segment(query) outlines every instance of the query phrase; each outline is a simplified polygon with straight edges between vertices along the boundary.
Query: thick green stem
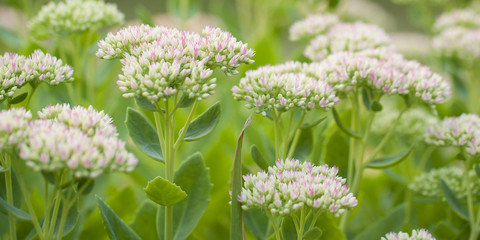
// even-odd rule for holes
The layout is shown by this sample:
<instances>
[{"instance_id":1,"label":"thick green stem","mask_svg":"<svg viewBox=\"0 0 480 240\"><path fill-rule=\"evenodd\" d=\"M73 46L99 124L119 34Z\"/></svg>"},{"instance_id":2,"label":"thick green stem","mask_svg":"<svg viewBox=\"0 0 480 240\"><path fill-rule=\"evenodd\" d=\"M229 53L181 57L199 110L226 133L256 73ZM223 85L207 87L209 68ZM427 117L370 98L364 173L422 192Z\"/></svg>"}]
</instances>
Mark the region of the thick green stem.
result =
<instances>
[{"instance_id":1,"label":"thick green stem","mask_svg":"<svg viewBox=\"0 0 480 240\"><path fill-rule=\"evenodd\" d=\"M466 160L465 169L464 180L463 180L467 190L467 197L468 213L470 228L470 235L469 240L476 240L478 235L478 228L475 224L474 206L472 193L471 184L471 180L469 172L469 169L471 169L472 163L471 157Z\"/></svg>"},{"instance_id":2,"label":"thick green stem","mask_svg":"<svg viewBox=\"0 0 480 240\"><path fill-rule=\"evenodd\" d=\"M266 210L266 213L274 229L275 233L276 240L281 240L281 233L279 227L276 222L276 220L272 213L268 210Z\"/></svg>"},{"instance_id":3,"label":"thick green stem","mask_svg":"<svg viewBox=\"0 0 480 240\"><path fill-rule=\"evenodd\" d=\"M303 238L303 234L305 226L306 219L305 216L305 207L302 207L301 210L301 215L300 219L299 228L297 232L297 238L298 240L302 240Z\"/></svg>"},{"instance_id":4,"label":"thick green stem","mask_svg":"<svg viewBox=\"0 0 480 240\"><path fill-rule=\"evenodd\" d=\"M11 159L8 153L5 153L5 159L4 163L2 160L2 163L3 167L8 169L5 173L6 195L7 199L7 203L13 206L14 204L13 200L12 179L12 168ZM10 212L8 213L9 219L9 231L10 239L12 240L16 240L16 220L14 215Z\"/></svg>"},{"instance_id":5,"label":"thick green stem","mask_svg":"<svg viewBox=\"0 0 480 240\"><path fill-rule=\"evenodd\" d=\"M58 214L63 197L62 196L62 187L63 181L65 176L64 171L62 171L59 178L60 180L55 189L54 193L56 193L55 199L55 203L53 209L52 217L49 224L49 227L47 235L47 239L53 239L54 232L57 220ZM46 213L49 214L51 213Z\"/></svg>"},{"instance_id":6,"label":"thick green stem","mask_svg":"<svg viewBox=\"0 0 480 240\"><path fill-rule=\"evenodd\" d=\"M294 135L289 137L288 140L288 142L292 141L292 144L291 144L289 149L288 152L287 159L291 158L293 155L299 140L301 134L301 130L300 128L302 125L304 121L306 114L305 110L303 113L302 111L302 115L295 129L295 131ZM292 139L293 136L293 138L293 141Z\"/></svg>"},{"instance_id":7,"label":"thick green stem","mask_svg":"<svg viewBox=\"0 0 480 240\"><path fill-rule=\"evenodd\" d=\"M69 192L67 198L62 198L63 204L62 208L62 212L60 220L58 233L57 235L57 239L60 240L62 239L63 235L63 233L67 217L70 209L72 205L75 201L75 197L72 197L73 192L73 188L71 187L69 187Z\"/></svg>"},{"instance_id":8,"label":"thick green stem","mask_svg":"<svg viewBox=\"0 0 480 240\"><path fill-rule=\"evenodd\" d=\"M164 128L165 134L165 148L164 152L165 156L164 155L165 161L165 174L166 180L173 183L174 179L174 123L175 119L174 112L170 112L168 99L165 102L165 130ZM165 240L169 240L173 239L173 206L165 206ZM160 131L158 135L162 134Z\"/></svg>"},{"instance_id":9,"label":"thick green stem","mask_svg":"<svg viewBox=\"0 0 480 240\"><path fill-rule=\"evenodd\" d=\"M275 110L273 108L271 112L274 124L275 145L275 160L281 159L280 158L280 140L281 136L280 129L280 114L277 115Z\"/></svg>"},{"instance_id":10,"label":"thick green stem","mask_svg":"<svg viewBox=\"0 0 480 240\"><path fill-rule=\"evenodd\" d=\"M28 95L25 107L26 109L30 109L28 107L32 98L32 97L34 94L37 88L37 85L32 85L32 89L29 95Z\"/></svg>"}]
</instances>

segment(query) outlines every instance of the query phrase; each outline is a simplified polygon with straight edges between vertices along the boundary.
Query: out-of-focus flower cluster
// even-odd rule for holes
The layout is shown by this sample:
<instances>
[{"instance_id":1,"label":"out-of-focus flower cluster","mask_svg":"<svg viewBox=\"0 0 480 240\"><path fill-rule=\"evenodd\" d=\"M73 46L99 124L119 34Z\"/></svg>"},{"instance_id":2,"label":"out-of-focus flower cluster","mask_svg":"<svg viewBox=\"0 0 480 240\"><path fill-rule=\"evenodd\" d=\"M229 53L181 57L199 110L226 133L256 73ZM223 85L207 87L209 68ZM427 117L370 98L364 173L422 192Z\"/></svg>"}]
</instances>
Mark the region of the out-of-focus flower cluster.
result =
<instances>
[{"instance_id":1,"label":"out-of-focus flower cluster","mask_svg":"<svg viewBox=\"0 0 480 240\"><path fill-rule=\"evenodd\" d=\"M63 82L69 82L73 81L73 70L71 66L63 64L62 60L43 52L40 50L35 50L34 53L27 57L13 53L6 53L2 56L0 56L0 100L12 97L17 89L18 89L27 83L34 85L44 82L50 85L57 85Z\"/></svg>"},{"instance_id":2,"label":"out-of-focus flower cluster","mask_svg":"<svg viewBox=\"0 0 480 240\"><path fill-rule=\"evenodd\" d=\"M23 109L11 109L0 112L0 149L16 148L21 159L25 160L27 165L37 170L52 171L63 169L69 169L76 178L95 178L107 171L118 171L131 172L137 164L137 158L126 150L124 142L118 138L116 129L112 124L109 116L90 107L88 109L78 106L72 109L68 104L45 107L39 112L40 120L31 120L32 116L30 112Z\"/></svg>"},{"instance_id":3,"label":"out-of-focus flower cluster","mask_svg":"<svg viewBox=\"0 0 480 240\"><path fill-rule=\"evenodd\" d=\"M238 40L229 33L213 27L206 27L200 35L195 33L159 26L153 27L142 25L124 28L115 34L109 33L105 40L98 42L100 48L97 52L97 57L105 59L123 58L121 61L123 65L122 71L117 82L124 97L142 96L153 102L164 100L180 92L185 92L190 98L203 99L214 93L216 79L212 77L213 70L218 67L227 74L236 74L241 63L253 64L254 51Z\"/></svg>"},{"instance_id":4,"label":"out-of-focus flower cluster","mask_svg":"<svg viewBox=\"0 0 480 240\"><path fill-rule=\"evenodd\" d=\"M467 198L467 186L463 182L465 171L464 169L457 167L442 167L444 168L435 169L416 177L413 181L409 186L411 190L423 196L431 198L440 199L444 201L445 197L439 180L443 180L455 194L457 196L460 198ZM470 187L474 196L478 196L480 193L480 178L477 177L473 169L468 172L470 179L472 179Z\"/></svg>"},{"instance_id":5,"label":"out-of-focus flower cluster","mask_svg":"<svg viewBox=\"0 0 480 240\"><path fill-rule=\"evenodd\" d=\"M307 70L310 74L317 75L317 78L325 78L329 84L333 85L337 92L345 93L351 91L355 85L360 85L375 90L381 94L392 94L407 95L419 100L428 104L436 104L443 103L450 95L450 85L438 74L433 72L427 67L422 65L415 61L410 61L405 59L399 54L380 51L367 51L363 54L348 52L342 52L331 55L321 62L310 64Z\"/></svg>"},{"instance_id":6,"label":"out-of-focus flower cluster","mask_svg":"<svg viewBox=\"0 0 480 240\"><path fill-rule=\"evenodd\" d=\"M255 70L247 71L246 76L240 80L240 83L232 88L234 98L237 100L245 100L247 108L255 108L257 112L261 112L265 115L265 111L275 109L279 111L286 111L293 108L299 108L303 110L309 110L315 108L322 108L327 109L331 107L336 103L339 102L339 98L335 96L334 88L321 79L311 77L307 75L305 70L309 65L296 62L286 62L288 63L271 66L270 65L261 67Z\"/></svg>"},{"instance_id":7,"label":"out-of-focus flower cluster","mask_svg":"<svg viewBox=\"0 0 480 240\"><path fill-rule=\"evenodd\" d=\"M304 51L305 56L314 61L320 61L324 59L329 55L333 53L349 51L350 52L361 52L366 50L381 49L389 49L392 47L390 38L382 28L372 24L366 24L361 22L349 23L339 22L335 15L329 15L318 14L308 16L307 18L298 22L294 23L290 29L290 40L296 40L308 38L313 38Z\"/></svg>"},{"instance_id":8,"label":"out-of-focus flower cluster","mask_svg":"<svg viewBox=\"0 0 480 240\"><path fill-rule=\"evenodd\" d=\"M51 2L43 6L37 15L29 21L28 25L31 32L39 35L48 34L55 34L60 35L86 31L87 30L95 31L104 26L119 25L124 22L124 15L118 10L116 5L111 3L106 3L102 1L90 0L67 0L64 2Z\"/></svg>"},{"instance_id":9,"label":"out-of-focus flower cluster","mask_svg":"<svg viewBox=\"0 0 480 240\"><path fill-rule=\"evenodd\" d=\"M425 137L425 141L428 143L439 146L450 146L459 147L472 155L476 155L480 154L480 118L475 114L463 114L458 117L449 117L445 119L437 124L428 127Z\"/></svg>"},{"instance_id":10,"label":"out-of-focus flower cluster","mask_svg":"<svg viewBox=\"0 0 480 240\"><path fill-rule=\"evenodd\" d=\"M345 184L345 179L337 176L338 170L336 167L330 168L326 165L320 166L315 166L308 162L300 162L294 159L282 160L278 159L275 166L269 167L268 172L260 172L254 175L250 174L244 176L244 186L241 193L237 198L241 203L244 210L252 208L262 208L274 214L283 215L291 213L303 207L313 210L325 210L330 212L337 216L357 205L357 199L349 192L349 188Z\"/></svg>"},{"instance_id":11,"label":"out-of-focus flower cluster","mask_svg":"<svg viewBox=\"0 0 480 240\"><path fill-rule=\"evenodd\" d=\"M415 140L423 140L427 126L433 125L437 123L437 118L433 114L422 108L414 108L409 110L402 115L401 121L398 122L394 130L396 135L408 137L408 139ZM373 124L376 128L372 128L372 132L376 134L381 135L385 134L391 126L393 122L397 117L399 113L394 107L384 107L384 110L376 115Z\"/></svg>"},{"instance_id":12,"label":"out-of-focus flower cluster","mask_svg":"<svg viewBox=\"0 0 480 240\"><path fill-rule=\"evenodd\" d=\"M433 49L443 56L457 58L461 60L474 60L480 58L480 13L470 9L463 9L461 10L454 10L440 16L436 21L434 28L436 35L433 39Z\"/></svg>"},{"instance_id":13,"label":"out-of-focus flower cluster","mask_svg":"<svg viewBox=\"0 0 480 240\"><path fill-rule=\"evenodd\" d=\"M22 108L11 108L13 109L5 110L0 112L0 150L9 150L13 149L20 143L24 141L24 131L27 127L30 120L31 120L32 116L31 112L26 110Z\"/></svg>"},{"instance_id":14,"label":"out-of-focus flower cluster","mask_svg":"<svg viewBox=\"0 0 480 240\"><path fill-rule=\"evenodd\" d=\"M391 232L391 233L386 234L386 236L381 238L381 240L435 240L431 233L430 233L425 229L418 229L412 231L412 235L411 236L407 233L402 232L396 233Z\"/></svg>"}]
</instances>

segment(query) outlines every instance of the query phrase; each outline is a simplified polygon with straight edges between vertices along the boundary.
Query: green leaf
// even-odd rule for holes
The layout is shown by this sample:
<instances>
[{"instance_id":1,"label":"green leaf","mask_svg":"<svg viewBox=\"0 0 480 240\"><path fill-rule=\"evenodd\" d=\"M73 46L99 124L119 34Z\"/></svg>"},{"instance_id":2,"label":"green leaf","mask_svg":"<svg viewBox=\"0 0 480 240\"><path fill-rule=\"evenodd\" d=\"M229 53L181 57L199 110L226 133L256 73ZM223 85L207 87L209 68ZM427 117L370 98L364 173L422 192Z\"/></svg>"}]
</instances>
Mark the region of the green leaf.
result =
<instances>
[{"instance_id":1,"label":"green leaf","mask_svg":"<svg viewBox=\"0 0 480 240\"><path fill-rule=\"evenodd\" d=\"M299 127L301 129L310 128L315 126L322 122L326 119L327 119L327 116L323 116L325 117L322 117L318 120L312 123L306 123Z\"/></svg>"},{"instance_id":2,"label":"green leaf","mask_svg":"<svg viewBox=\"0 0 480 240\"><path fill-rule=\"evenodd\" d=\"M445 220L438 222L434 227L431 233L438 237L442 236L445 239L458 239L457 237L460 233L461 235L461 231L451 224L450 224L446 221Z\"/></svg>"},{"instance_id":3,"label":"green leaf","mask_svg":"<svg viewBox=\"0 0 480 240\"><path fill-rule=\"evenodd\" d=\"M313 148L313 138L312 129L308 128L306 128L301 130L301 133L296 147L293 154L293 158L297 159L303 162L307 159Z\"/></svg>"},{"instance_id":4,"label":"green leaf","mask_svg":"<svg viewBox=\"0 0 480 240\"><path fill-rule=\"evenodd\" d=\"M334 107L333 109L332 107L332 113L335 121L337 125L342 131L348 135L357 139L361 139L361 137L359 134L352 130L348 128L343 125L337 112Z\"/></svg>"},{"instance_id":5,"label":"green leaf","mask_svg":"<svg viewBox=\"0 0 480 240\"><path fill-rule=\"evenodd\" d=\"M54 185L56 184L56 177L54 172L42 170L41 173L44 179L48 182Z\"/></svg>"},{"instance_id":6,"label":"green leaf","mask_svg":"<svg viewBox=\"0 0 480 240\"><path fill-rule=\"evenodd\" d=\"M244 132L247 127L251 122L251 117L248 117L241 131L236 145L235 156L233 165L232 176L231 194L232 198L231 203L231 210L230 233L230 240L240 240L244 239L244 226L243 211L241 207L241 204L238 200L238 196L240 195L242 187L242 162L241 155L243 142ZM252 152L253 150L255 146L252 146ZM252 156L253 158L253 151ZM267 166L268 169L268 163Z\"/></svg>"},{"instance_id":7,"label":"green leaf","mask_svg":"<svg viewBox=\"0 0 480 240\"><path fill-rule=\"evenodd\" d=\"M406 209L405 204L401 204L393 209L385 216L377 220L377 221L370 225L356 236L355 236L354 240L366 240L379 239L383 236L390 232L397 232L401 230L403 226L406 213Z\"/></svg>"},{"instance_id":8,"label":"green leaf","mask_svg":"<svg viewBox=\"0 0 480 240\"><path fill-rule=\"evenodd\" d=\"M15 104L20 103L24 100L25 100L28 94L29 93L25 92L15 97L8 102L11 104Z\"/></svg>"},{"instance_id":9,"label":"green leaf","mask_svg":"<svg viewBox=\"0 0 480 240\"><path fill-rule=\"evenodd\" d=\"M270 223L268 218L262 209L249 209L244 212L245 222L245 224L250 231L260 240L264 240L268 239L271 234L269 231L269 227L268 227Z\"/></svg>"},{"instance_id":10,"label":"green leaf","mask_svg":"<svg viewBox=\"0 0 480 240\"><path fill-rule=\"evenodd\" d=\"M175 173L174 180L175 184L181 188L188 195L184 200L173 206L173 226L174 240L184 240L193 230L202 216L209 201L209 196L211 187L209 171L205 165L202 157L200 153L196 153L183 162L179 168ZM161 206L157 215L157 231L159 239L163 239L164 231L164 219L163 221L165 207Z\"/></svg>"},{"instance_id":11,"label":"green leaf","mask_svg":"<svg viewBox=\"0 0 480 240\"><path fill-rule=\"evenodd\" d=\"M337 224L337 220L334 218L332 214L327 212L324 212L320 214L320 215L317 219L315 226L321 230L321 235L319 239L322 240L345 240L346 238L342 230L340 230Z\"/></svg>"},{"instance_id":12,"label":"green leaf","mask_svg":"<svg viewBox=\"0 0 480 240\"><path fill-rule=\"evenodd\" d=\"M297 238L297 234L295 226L292 218L290 215L286 215L283 219L281 228L281 232L284 240L296 240Z\"/></svg>"},{"instance_id":13,"label":"green leaf","mask_svg":"<svg viewBox=\"0 0 480 240\"><path fill-rule=\"evenodd\" d=\"M157 111L157 107L146 98L142 96L138 96L140 97L136 97L135 100L136 103L140 108L151 111Z\"/></svg>"},{"instance_id":14,"label":"green leaf","mask_svg":"<svg viewBox=\"0 0 480 240\"><path fill-rule=\"evenodd\" d=\"M251 155L256 164L262 169L266 171L268 170L269 165L265 158L256 145L255 144L251 146L251 151L250 149Z\"/></svg>"},{"instance_id":15,"label":"green leaf","mask_svg":"<svg viewBox=\"0 0 480 240\"><path fill-rule=\"evenodd\" d=\"M92 179L80 179L78 183L78 185L77 189L82 189L83 187L82 195L86 195L90 193L93 189L95 184L95 181ZM86 185L87 184L89 185Z\"/></svg>"},{"instance_id":16,"label":"green leaf","mask_svg":"<svg viewBox=\"0 0 480 240\"><path fill-rule=\"evenodd\" d=\"M119 218L111 208L98 196L96 196L103 221L105 227L107 231L108 235L111 240L124 240L122 239L128 240L132 239L132 240L136 239L141 240L141 239L123 220Z\"/></svg>"},{"instance_id":17,"label":"green leaf","mask_svg":"<svg viewBox=\"0 0 480 240\"><path fill-rule=\"evenodd\" d=\"M371 100L369 100L373 98L373 94L371 90L366 88L362 88L362 93L361 91L362 97L362 99L365 107L369 110L371 109Z\"/></svg>"},{"instance_id":18,"label":"green leaf","mask_svg":"<svg viewBox=\"0 0 480 240\"><path fill-rule=\"evenodd\" d=\"M374 101L371 106L372 111L377 112L378 112L382 111L383 107L378 101Z\"/></svg>"},{"instance_id":19,"label":"green leaf","mask_svg":"<svg viewBox=\"0 0 480 240\"><path fill-rule=\"evenodd\" d=\"M11 213L15 216L20 219L27 220L32 220L30 214L16 207L11 205L6 201L2 198L0 196L0 206L4 208L7 211Z\"/></svg>"},{"instance_id":20,"label":"green leaf","mask_svg":"<svg viewBox=\"0 0 480 240\"><path fill-rule=\"evenodd\" d=\"M5 172L6 172L10 169L6 168L2 167L4 166L0 166L0 173Z\"/></svg>"},{"instance_id":21,"label":"green leaf","mask_svg":"<svg viewBox=\"0 0 480 240\"><path fill-rule=\"evenodd\" d=\"M196 99L194 98L190 98L189 99L188 94L183 94L178 104L178 108L185 108L190 106L194 103Z\"/></svg>"},{"instance_id":22,"label":"green leaf","mask_svg":"<svg viewBox=\"0 0 480 240\"><path fill-rule=\"evenodd\" d=\"M412 151L413 147L413 145L396 154L386 156L375 159L367 165L368 168L372 168L379 169L387 168L395 165L399 163L406 158L407 155Z\"/></svg>"},{"instance_id":23,"label":"green leaf","mask_svg":"<svg viewBox=\"0 0 480 240\"><path fill-rule=\"evenodd\" d=\"M156 228L155 223L158 209L158 205L157 205L149 200L145 200L136 211L134 219L130 225L133 230L144 240L157 240L156 232Z\"/></svg>"},{"instance_id":24,"label":"green leaf","mask_svg":"<svg viewBox=\"0 0 480 240\"><path fill-rule=\"evenodd\" d=\"M218 102L209 108L203 113L193 120L188 128L184 138L185 141L194 141L199 139L207 135L212 132L215 127L218 123L220 117L221 111L220 103Z\"/></svg>"},{"instance_id":25,"label":"green leaf","mask_svg":"<svg viewBox=\"0 0 480 240\"><path fill-rule=\"evenodd\" d=\"M147 186L144 190L148 198L160 205L167 206L171 206L181 201L187 197L187 194L179 187L173 183L166 180L159 176L148 182Z\"/></svg>"},{"instance_id":26,"label":"green leaf","mask_svg":"<svg viewBox=\"0 0 480 240\"><path fill-rule=\"evenodd\" d=\"M457 215L462 218L468 221L469 219L469 215L467 209L457 197L456 195L445 182L444 180L441 180L441 185L445 196L447 201Z\"/></svg>"},{"instance_id":27,"label":"green leaf","mask_svg":"<svg viewBox=\"0 0 480 240\"><path fill-rule=\"evenodd\" d=\"M74 204L68 211L67 216L62 234L62 237L64 237L74 230L75 227L79 218L78 205L79 204ZM59 222L57 222L55 226L54 233L54 235L55 239L58 235L59 227ZM60 209L57 216L57 219L60 219L63 211L63 201L60 205ZM53 208L52 210L52 216L53 214Z\"/></svg>"},{"instance_id":28,"label":"green leaf","mask_svg":"<svg viewBox=\"0 0 480 240\"><path fill-rule=\"evenodd\" d=\"M321 229L317 227L315 227L311 229L304 234L303 237L304 240L320 240L322 236L323 233Z\"/></svg>"},{"instance_id":29,"label":"green leaf","mask_svg":"<svg viewBox=\"0 0 480 240\"><path fill-rule=\"evenodd\" d=\"M158 135L155 129L149 121L139 112L131 108L127 108L127 117L125 122L129 135L134 143L146 154L154 159L164 163L164 160L159 140Z\"/></svg>"}]
</instances>

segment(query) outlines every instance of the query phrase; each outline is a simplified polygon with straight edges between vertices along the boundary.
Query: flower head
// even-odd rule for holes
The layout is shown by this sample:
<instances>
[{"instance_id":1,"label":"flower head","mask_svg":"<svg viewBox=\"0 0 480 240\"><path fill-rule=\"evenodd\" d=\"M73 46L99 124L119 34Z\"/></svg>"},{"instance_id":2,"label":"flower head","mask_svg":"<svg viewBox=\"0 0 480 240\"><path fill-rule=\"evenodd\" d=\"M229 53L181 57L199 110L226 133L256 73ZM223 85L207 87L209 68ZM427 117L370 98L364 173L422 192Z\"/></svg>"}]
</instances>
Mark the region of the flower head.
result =
<instances>
[{"instance_id":1,"label":"flower head","mask_svg":"<svg viewBox=\"0 0 480 240\"><path fill-rule=\"evenodd\" d=\"M413 230L411 235L410 237L408 233L401 232L397 233L392 233L394 232L389 233L384 237L381 238L381 240L435 240L435 239L427 230L423 229L416 229L418 230Z\"/></svg>"},{"instance_id":2,"label":"flower head","mask_svg":"<svg viewBox=\"0 0 480 240\"><path fill-rule=\"evenodd\" d=\"M95 178L107 171L121 171L128 172L132 171L137 164L137 158L126 150L124 142L118 138L114 127L112 126L110 117L102 112L98 112L91 107L87 109L82 107L77 106L72 109L67 105L56 105L44 109L38 114L42 119L31 121L25 131L25 140L18 145L20 158L26 161L27 165L37 170L53 171L61 169L69 169L76 178Z\"/></svg>"},{"instance_id":3,"label":"flower head","mask_svg":"<svg viewBox=\"0 0 480 240\"><path fill-rule=\"evenodd\" d=\"M425 136L425 141L431 144L441 146L448 146L463 147L467 145L467 143L472 141L476 136L480 136L480 118L475 114L463 114L458 117L450 117L446 118L442 121L437 124L428 127Z\"/></svg>"},{"instance_id":4,"label":"flower head","mask_svg":"<svg viewBox=\"0 0 480 240\"><path fill-rule=\"evenodd\" d=\"M250 174L244 176L244 186L238 199L243 204L242 208L246 210L250 208L263 208L275 214L282 215L288 214L302 207L307 207L313 209L323 209L332 213L336 216L340 215L345 211L357 205L356 199L345 184L345 179L337 176L338 170L336 167L331 168L327 165L319 166L315 166L308 162L300 162L294 159L279 160L278 159L274 167L269 167L268 172L260 172L254 175Z\"/></svg>"},{"instance_id":5,"label":"flower head","mask_svg":"<svg viewBox=\"0 0 480 240\"><path fill-rule=\"evenodd\" d=\"M13 148L24 140L24 133L32 116L31 112L26 110L22 108L12 108L8 110L4 110L0 112L0 150L9 149Z\"/></svg>"},{"instance_id":6,"label":"flower head","mask_svg":"<svg viewBox=\"0 0 480 240\"><path fill-rule=\"evenodd\" d=\"M300 21L295 22L290 28L290 40L294 41L303 40L308 40L317 36L321 34L325 34L330 28L339 22L339 20L337 16L333 14L311 14L304 19Z\"/></svg>"},{"instance_id":7,"label":"flower head","mask_svg":"<svg viewBox=\"0 0 480 240\"><path fill-rule=\"evenodd\" d=\"M457 196L462 199L466 199L467 195L467 185L462 184L465 174L465 170L461 168L457 167L447 167L449 166L441 168L432 170L421 175L416 177L413 181L409 186L411 190L423 196L436 199L440 199L445 201L445 196L441 185L440 180L443 180L455 194ZM477 177L473 169L467 172L472 180L471 185L472 194L477 197L480 193L480 178Z\"/></svg>"},{"instance_id":8,"label":"flower head","mask_svg":"<svg viewBox=\"0 0 480 240\"><path fill-rule=\"evenodd\" d=\"M99 42L100 49L96 52L99 58L110 59L124 57L121 61L123 65L122 71L117 82L124 97L143 96L152 102L156 102L181 92L185 92L190 98L201 100L214 93L216 79L212 77L213 70L218 67L227 74L235 74L241 63L252 63L254 51L228 33L214 27L206 27L201 35L194 33L160 26L152 27L143 25L127 27L121 30L116 34L109 34L105 40Z\"/></svg>"},{"instance_id":9,"label":"flower head","mask_svg":"<svg viewBox=\"0 0 480 240\"><path fill-rule=\"evenodd\" d=\"M377 26L372 24L367 24L360 22L356 22L354 23L340 23L330 28L330 29L326 34L322 34L313 39L305 49L304 54L313 61L319 61L324 59L329 55L333 53L349 51L347 52L361 52L366 50L381 49L392 49L390 37L386 34L384 30Z\"/></svg>"},{"instance_id":10,"label":"flower head","mask_svg":"<svg viewBox=\"0 0 480 240\"><path fill-rule=\"evenodd\" d=\"M240 80L240 83L232 88L234 98L237 100L247 101L246 108L256 108L256 112L264 112L273 108L279 111L286 111L293 108L299 108L303 110L309 110L315 108L322 108L327 109L331 107L340 100L335 95L333 88L320 78L314 78L306 74L305 70L309 65L296 62L286 62L288 63L272 66L269 65L261 67L255 70L247 71L246 76Z\"/></svg>"},{"instance_id":11,"label":"flower head","mask_svg":"<svg viewBox=\"0 0 480 240\"><path fill-rule=\"evenodd\" d=\"M28 24L30 31L39 35L48 34L55 34L60 35L86 31L87 30L95 31L104 26L119 25L124 22L124 16L117 8L115 4L105 3L103 1L85 0L67 0L63 2L51 2L43 6L39 12L34 18L30 20Z\"/></svg>"},{"instance_id":12,"label":"flower head","mask_svg":"<svg viewBox=\"0 0 480 240\"><path fill-rule=\"evenodd\" d=\"M57 85L62 82L69 82L73 81L73 70L71 66L62 63L62 60L48 54L43 53L41 50L35 50L34 53L27 57L13 53L6 53L0 57L0 100L12 97L17 90L27 83L30 83L34 85L44 82L50 85Z\"/></svg>"}]
</instances>

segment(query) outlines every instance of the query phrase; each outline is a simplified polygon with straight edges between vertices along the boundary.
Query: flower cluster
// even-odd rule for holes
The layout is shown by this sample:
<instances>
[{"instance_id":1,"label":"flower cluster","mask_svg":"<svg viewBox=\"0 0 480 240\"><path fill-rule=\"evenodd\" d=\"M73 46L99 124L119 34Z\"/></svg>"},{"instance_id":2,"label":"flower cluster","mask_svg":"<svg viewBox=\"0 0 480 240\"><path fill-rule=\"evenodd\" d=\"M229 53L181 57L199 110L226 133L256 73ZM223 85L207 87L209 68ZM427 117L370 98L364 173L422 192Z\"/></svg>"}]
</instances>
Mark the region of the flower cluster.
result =
<instances>
[{"instance_id":1,"label":"flower cluster","mask_svg":"<svg viewBox=\"0 0 480 240\"><path fill-rule=\"evenodd\" d=\"M62 60L48 54L43 53L41 50L35 50L34 53L27 57L13 53L6 53L2 56L0 56L0 100L12 97L15 91L27 83L34 85L44 82L50 85L57 85L62 82L69 82L73 81L73 70L71 66L63 64Z\"/></svg>"},{"instance_id":2,"label":"flower cluster","mask_svg":"<svg viewBox=\"0 0 480 240\"><path fill-rule=\"evenodd\" d=\"M31 120L32 116L31 112L26 110L22 108L13 108L8 110L4 110L0 112L0 150L9 149L15 148L19 143L23 142L24 138L24 131L27 127L30 120Z\"/></svg>"},{"instance_id":3,"label":"flower cluster","mask_svg":"<svg viewBox=\"0 0 480 240\"><path fill-rule=\"evenodd\" d=\"M413 229L411 237L408 233L401 232L397 233L393 233L393 232L387 234L386 236L381 238L381 240L435 240L435 239L427 230L423 229L417 229L419 230L414 230Z\"/></svg>"},{"instance_id":4,"label":"flower cluster","mask_svg":"<svg viewBox=\"0 0 480 240\"><path fill-rule=\"evenodd\" d=\"M282 160L278 159L275 166L269 167L268 172L260 172L254 175L250 174L244 176L244 186L238 200L243 203L242 209L257 208L263 208L275 214L282 215L291 213L303 207L307 207L313 210L320 209L328 211L337 216L357 205L357 199L349 192L349 188L345 184L345 179L337 176L338 170L336 167L330 168L326 165L320 166L314 166L309 162L300 162L294 159Z\"/></svg>"},{"instance_id":5,"label":"flower cluster","mask_svg":"<svg viewBox=\"0 0 480 240\"><path fill-rule=\"evenodd\" d=\"M124 16L117 8L115 4L105 3L103 1L89 0L67 0L64 2L51 2L43 6L39 12L34 18L30 20L28 24L30 31L39 35L46 34L68 34L90 30L95 31L103 26L118 25L122 24L124 21Z\"/></svg>"},{"instance_id":6,"label":"flower cluster","mask_svg":"<svg viewBox=\"0 0 480 240\"><path fill-rule=\"evenodd\" d=\"M360 52L365 50L386 48L387 49L391 48L391 42L390 37L386 34L384 30L377 26L372 24L367 24L360 22L353 23L340 23L330 28L330 30L325 34L319 35L311 41L304 51L305 56L314 61L319 61L325 59L329 54L346 51L355 52Z\"/></svg>"},{"instance_id":7,"label":"flower cluster","mask_svg":"<svg viewBox=\"0 0 480 240\"><path fill-rule=\"evenodd\" d=\"M70 169L76 178L96 178L101 174L108 170L129 172L133 170L138 161L136 157L125 149L125 143L117 138L117 134L109 116L102 112L98 112L91 107L87 109L80 107L76 107L72 109L67 105L57 105L48 107L39 112L41 119L31 121L25 131L25 140L19 144L19 156L26 161L26 164L36 170L52 171L60 169Z\"/></svg>"},{"instance_id":8,"label":"flower cluster","mask_svg":"<svg viewBox=\"0 0 480 240\"><path fill-rule=\"evenodd\" d=\"M341 52L331 55L326 59L318 63L311 64L306 70L311 74L316 75L320 78L324 77L329 84L333 85L336 91L344 93L351 91L355 85L361 85L376 90L382 94L391 94L408 95L428 104L434 104L443 103L450 95L450 86L440 75L433 72L427 67L422 65L415 61L411 61L404 59L401 55L393 53L386 53L382 51L368 51L364 53ZM370 57L375 54L378 57Z\"/></svg>"},{"instance_id":9,"label":"flower cluster","mask_svg":"<svg viewBox=\"0 0 480 240\"><path fill-rule=\"evenodd\" d=\"M416 177L413 181L409 186L411 190L421 195L426 197L438 199L445 200L445 197L439 180L443 180L455 194L457 197L464 199L467 197L467 186L462 184L465 173L465 170L458 167L442 167L444 168L435 169ZM468 172L472 180L471 187L473 196L478 196L480 193L480 178L477 177L473 169Z\"/></svg>"},{"instance_id":10,"label":"flower cluster","mask_svg":"<svg viewBox=\"0 0 480 240\"><path fill-rule=\"evenodd\" d=\"M304 73L308 65L297 62L286 62L288 63L272 66L264 66L255 70L247 71L245 77L240 80L240 83L232 88L234 99L241 100L247 101L246 108L256 108L256 112L264 112L273 108L279 111L286 111L293 108L299 108L303 110L309 110L317 107L327 109L340 101L336 96L333 87L327 84L323 79L313 78Z\"/></svg>"},{"instance_id":11,"label":"flower cluster","mask_svg":"<svg viewBox=\"0 0 480 240\"><path fill-rule=\"evenodd\" d=\"M132 26L122 29L116 34L109 34L106 39L98 43L100 48L97 52L97 57L105 59L123 58L121 62L123 66L122 71L117 82L124 97L142 96L153 102L164 100L180 92L184 92L191 98L201 100L212 94L216 86L216 79L212 77L213 70L218 67L227 74L236 74L241 63L253 64L254 51L228 33L217 28L207 27L200 34L159 26L151 27L143 25L141 26Z\"/></svg>"},{"instance_id":12,"label":"flower cluster","mask_svg":"<svg viewBox=\"0 0 480 240\"><path fill-rule=\"evenodd\" d=\"M304 19L293 24L290 29L290 40L294 41L303 40L309 40L321 34L325 34L330 28L339 22L339 20L337 16L333 14L311 14Z\"/></svg>"},{"instance_id":13,"label":"flower cluster","mask_svg":"<svg viewBox=\"0 0 480 240\"><path fill-rule=\"evenodd\" d=\"M441 55L449 57L455 57L464 60L470 60L480 58L480 13L470 9L465 9L461 10L456 10L442 15L435 21L434 30L437 34L433 39L433 47Z\"/></svg>"},{"instance_id":14,"label":"flower cluster","mask_svg":"<svg viewBox=\"0 0 480 240\"><path fill-rule=\"evenodd\" d=\"M480 135L479 133L480 127L480 118L475 114L463 114L458 117L450 117L446 118L442 121L437 124L428 127L425 136L425 141L431 144L441 146L448 146L463 147Z\"/></svg>"}]
</instances>

